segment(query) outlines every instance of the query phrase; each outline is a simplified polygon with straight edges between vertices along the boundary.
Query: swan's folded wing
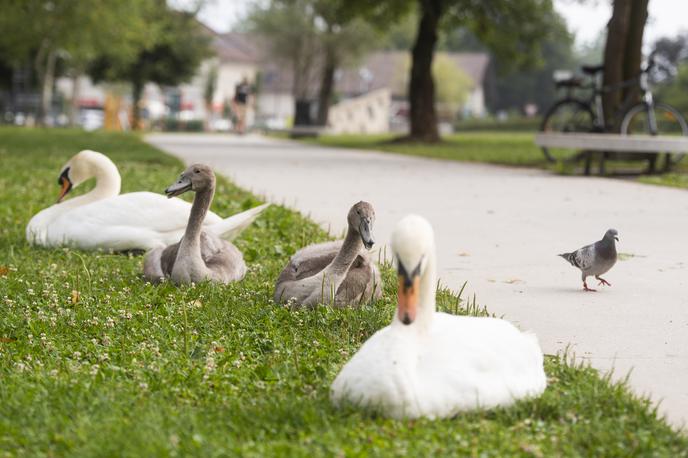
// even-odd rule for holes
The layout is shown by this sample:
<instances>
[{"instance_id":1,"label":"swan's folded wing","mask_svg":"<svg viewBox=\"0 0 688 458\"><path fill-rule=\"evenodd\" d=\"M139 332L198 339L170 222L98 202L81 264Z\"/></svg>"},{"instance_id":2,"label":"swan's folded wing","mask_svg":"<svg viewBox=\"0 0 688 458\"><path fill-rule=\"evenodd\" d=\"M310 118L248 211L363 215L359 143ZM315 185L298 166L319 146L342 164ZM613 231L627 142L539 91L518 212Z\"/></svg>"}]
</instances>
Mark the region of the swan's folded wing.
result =
<instances>
[{"instance_id":1,"label":"swan's folded wing","mask_svg":"<svg viewBox=\"0 0 688 458\"><path fill-rule=\"evenodd\" d=\"M341 248L342 241L334 241L310 245L301 249L294 254L287 265L279 276L278 282L297 280L313 276L324 269L334 258Z\"/></svg>"},{"instance_id":2,"label":"swan's folded wing","mask_svg":"<svg viewBox=\"0 0 688 458\"><path fill-rule=\"evenodd\" d=\"M228 241L232 241L258 217L270 204L266 203L234 215L211 224L208 224L208 220L206 219L205 229Z\"/></svg>"},{"instance_id":3,"label":"swan's folded wing","mask_svg":"<svg viewBox=\"0 0 688 458\"><path fill-rule=\"evenodd\" d=\"M437 417L450 416L459 411L508 405L521 398L539 395L546 388L546 378L543 367L543 355L535 336L521 331L507 321L493 318L460 317L437 312L433 325L432 336L418 367L418 374L427 394L424 400L423 411L434 412Z\"/></svg>"},{"instance_id":4,"label":"swan's folded wing","mask_svg":"<svg viewBox=\"0 0 688 458\"><path fill-rule=\"evenodd\" d=\"M177 198L169 199L162 195L148 192L136 192L119 195L76 208L64 215L77 224L81 223L104 227L119 226L126 226L144 229L164 234L166 233L183 231L186 227L191 207L189 203ZM210 212L205 221L220 219Z\"/></svg>"}]
</instances>

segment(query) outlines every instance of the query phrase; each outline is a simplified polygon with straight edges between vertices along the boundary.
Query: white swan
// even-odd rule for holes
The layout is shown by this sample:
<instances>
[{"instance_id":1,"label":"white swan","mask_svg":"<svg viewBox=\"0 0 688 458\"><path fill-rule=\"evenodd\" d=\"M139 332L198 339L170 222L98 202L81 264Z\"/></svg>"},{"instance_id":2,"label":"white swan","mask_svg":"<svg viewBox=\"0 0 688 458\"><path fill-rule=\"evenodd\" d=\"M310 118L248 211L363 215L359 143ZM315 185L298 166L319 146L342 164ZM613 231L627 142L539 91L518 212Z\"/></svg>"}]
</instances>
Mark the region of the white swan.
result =
<instances>
[{"instance_id":1,"label":"white swan","mask_svg":"<svg viewBox=\"0 0 688 458\"><path fill-rule=\"evenodd\" d=\"M58 181L62 188L57 203L37 213L29 222L26 229L27 240L32 244L51 247L64 245L85 249L100 249L118 251L139 249L146 250L165 246L179 241L185 230L192 205L178 198L168 199L160 194L148 192L137 192L120 194L121 179L115 164L103 154L88 150L84 150L72 157L62 169ZM210 211L203 222L203 230L229 240L233 239L257 217L270 204L265 204L225 219ZM69 191L94 176L97 184L89 193L65 201L61 201Z\"/></svg>"},{"instance_id":2,"label":"white swan","mask_svg":"<svg viewBox=\"0 0 688 458\"><path fill-rule=\"evenodd\" d=\"M410 215L401 220L392 235L392 248L397 260L399 273L398 308L392 323L372 336L343 368L331 386L331 399L336 405L349 404L372 409L392 418L445 418L466 410L506 406L521 398L542 394L546 386L542 352L534 335L520 331L508 322L500 319L457 316L435 312L436 274L434 235L430 224L420 216Z\"/></svg>"}]
</instances>

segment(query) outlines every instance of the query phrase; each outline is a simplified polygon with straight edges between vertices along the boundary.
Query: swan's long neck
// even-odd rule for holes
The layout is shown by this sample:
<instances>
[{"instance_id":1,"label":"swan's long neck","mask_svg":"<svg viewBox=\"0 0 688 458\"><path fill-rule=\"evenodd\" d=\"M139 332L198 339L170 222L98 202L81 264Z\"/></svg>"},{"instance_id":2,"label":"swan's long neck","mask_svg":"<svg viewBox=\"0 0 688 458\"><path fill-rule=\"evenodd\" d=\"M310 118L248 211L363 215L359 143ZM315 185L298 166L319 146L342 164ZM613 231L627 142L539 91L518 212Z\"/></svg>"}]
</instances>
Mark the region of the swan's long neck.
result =
<instances>
[{"instance_id":1,"label":"swan's long neck","mask_svg":"<svg viewBox=\"0 0 688 458\"><path fill-rule=\"evenodd\" d=\"M88 166L89 174L86 179L93 177L96 179L96 185L91 191L83 195L64 201L58 205L59 210L63 211L71 209L97 201L119 195L121 188L121 177L115 164L106 157L102 156L97 156L90 159Z\"/></svg>"},{"instance_id":2,"label":"swan's long neck","mask_svg":"<svg viewBox=\"0 0 688 458\"><path fill-rule=\"evenodd\" d=\"M428 328L432 322L436 309L436 299L437 277L436 267L435 250L431 249L427 255L428 257L424 273L421 278L420 283L419 306L417 316L417 323L420 328Z\"/></svg>"},{"instance_id":3,"label":"swan's long neck","mask_svg":"<svg viewBox=\"0 0 688 458\"><path fill-rule=\"evenodd\" d=\"M336 276L340 278L336 286L338 287L344 279L351 266L351 265L359 254L363 245L360 235L350 225L341 248L331 263L325 269L328 275Z\"/></svg>"},{"instance_id":4,"label":"swan's long neck","mask_svg":"<svg viewBox=\"0 0 688 458\"><path fill-rule=\"evenodd\" d=\"M201 231L203 223L207 214L213 198L215 188L214 184L207 189L196 193L192 206L186 230L179 247L177 258L178 260L183 259L193 263L196 267L205 269L206 267L201 256Z\"/></svg>"},{"instance_id":5,"label":"swan's long neck","mask_svg":"<svg viewBox=\"0 0 688 458\"><path fill-rule=\"evenodd\" d=\"M115 196L120 194L121 188L121 177L115 164L105 157L99 157L93 164L94 171L93 173L96 179L96 187L87 195L92 195L96 197L96 200Z\"/></svg>"}]
</instances>

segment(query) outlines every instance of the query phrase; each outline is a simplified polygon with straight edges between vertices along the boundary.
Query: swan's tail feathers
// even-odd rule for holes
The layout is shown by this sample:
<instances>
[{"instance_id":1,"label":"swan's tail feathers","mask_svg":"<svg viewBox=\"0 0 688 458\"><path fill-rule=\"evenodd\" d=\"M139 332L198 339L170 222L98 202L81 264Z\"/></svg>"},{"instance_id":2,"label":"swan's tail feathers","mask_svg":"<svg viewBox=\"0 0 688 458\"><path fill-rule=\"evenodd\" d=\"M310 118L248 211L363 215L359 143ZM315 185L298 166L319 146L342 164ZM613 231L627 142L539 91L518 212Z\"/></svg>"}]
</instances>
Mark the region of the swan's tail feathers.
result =
<instances>
[{"instance_id":1,"label":"swan's tail feathers","mask_svg":"<svg viewBox=\"0 0 688 458\"><path fill-rule=\"evenodd\" d=\"M270 204L266 203L227 218L218 223L211 225L206 229L228 241L232 241L258 217Z\"/></svg>"}]
</instances>

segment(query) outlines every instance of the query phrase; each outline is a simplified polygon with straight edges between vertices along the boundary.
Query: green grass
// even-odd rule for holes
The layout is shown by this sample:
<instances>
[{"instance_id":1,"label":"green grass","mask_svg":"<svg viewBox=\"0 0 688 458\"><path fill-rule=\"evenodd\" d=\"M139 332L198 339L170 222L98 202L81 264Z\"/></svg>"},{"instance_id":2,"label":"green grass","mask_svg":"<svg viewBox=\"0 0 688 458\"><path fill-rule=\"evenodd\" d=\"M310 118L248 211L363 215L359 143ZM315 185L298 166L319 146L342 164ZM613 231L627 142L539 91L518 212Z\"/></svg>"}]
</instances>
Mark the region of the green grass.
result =
<instances>
[{"instance_id":1,"label":"green grass","mask_svg":"<svg viewBox=\"0 0 688 458\"><path fill-rule=\"evenodd\" d=\"M517 166L530 166L545 167L547 164L541 151L533 142L534 134L519 132L467 132L444 137L442 142L436 144L392 142L394 135L327 135L302 140L308 143L328 146L383 151L416 156L472 162L481 162Z\"/></svg>"},{"instance_id":2,"label":"green grass","mask_svg":"<svg viewBox=\"0 0 688 458\"><path fill-rule=\"evenodd\" d=\"M306 143L326 146L379 151L424 157L470 162L478 162L514 166L524 166L548 169L560 173L582 173L582 163L575 167L561 163L553 165L546 161L540 149L534 142L534 132L498 131L469 131L443 137L441 142L434 144L393 142L395 135L326 135L315 138L302 139ZM682 188L688 188L688 159L684 159L679 165L674 173L648 176L638 176L636 180L643 183ZM608 172L634 170L640 173L646 169L646 162L619 162L607 161ZM597 173L598 162L596 158L593 162L593 174ZM572 151L558 151L568 157Z\"/></svg>"},{"instance_id":3,"label":"green grass","mask_svg":"<svg viewBox=\"0 0 688 458\"><path fill-rule=\"evenodd\" d=\"M469 456L688 456L688 440L659 419L647 401L632 396L625 384L612 383L591 368L570 366L562 357L547 357L546 368L550 382L544 396L506 409L471 413L440 421L392 421L351 410L338 411L328 403L328 387L339 369L371 334L389 322L394 310L393 272L383 270L387 286L383 299L360 309L335 310L325 306L309 311L290 310L271 302L273 282L289 255L304 244L327 238L316 225L291 211L273 205L237 242L250 268L244 281L228 286L153 286L141 280L141 257L29 247L24 240L24 227L32 214L55 201L59 168L73 153L88 147L108 154L120 167L125 190L161 190L183 170L181 164L130 135L2 128L0 132L0 414L0 456L368 456L436 456L442 454ZM219 214L229 214L256 204L256 198L221 179L213 207ZM437 297L440 310L481 313L480 308L442 289Z\"/></svg>"}]
</instances>

